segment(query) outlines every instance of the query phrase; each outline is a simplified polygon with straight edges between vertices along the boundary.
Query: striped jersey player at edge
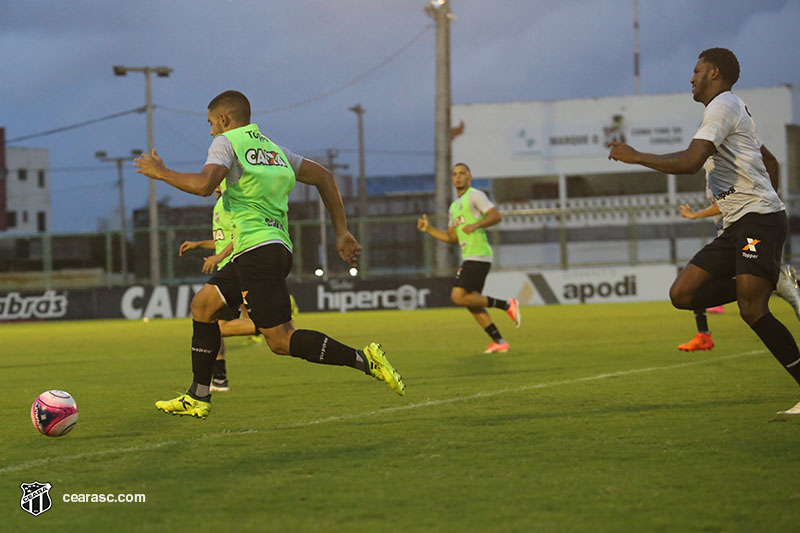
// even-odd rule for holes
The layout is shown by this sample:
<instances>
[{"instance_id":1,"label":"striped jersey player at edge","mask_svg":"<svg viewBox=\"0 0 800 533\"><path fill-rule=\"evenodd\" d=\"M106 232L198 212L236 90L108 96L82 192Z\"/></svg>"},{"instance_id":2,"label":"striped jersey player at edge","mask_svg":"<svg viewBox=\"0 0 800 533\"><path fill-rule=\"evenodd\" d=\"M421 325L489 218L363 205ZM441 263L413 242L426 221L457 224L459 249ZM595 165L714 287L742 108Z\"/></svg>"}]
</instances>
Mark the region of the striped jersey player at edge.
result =
<instances>
[{"instance_id":1,"label":"striped jersey player at edge","mask_svg":"<svg viewBox=\"0 0 800 533\"><path fill-rule=\"evenodd\" d=\"M231 213L234 238L233 256L245 306L251 318L273 353L301 358L314 363L352 367L386 383L398 394L404 395L404 385L401 377L389 362L379 344L374 342L359 350L345 345L320 332L293 328L290 300L286 279L291 269L293 249L288 230L288 197L297 180L317 188L330 215L336 238L336 249L343 261L354 266L362 248L349 231L340 193L332 174L319 164L282 148L261 133L257 124L250 122L250 102L239 91L226 91L215 97L208 105L208 120L213 138L206 163L199 173L182 173L167 168L155 150L136 159L137 172L192 194L209 196L224 179L223 200L225 209ZM216 316L225 306L218 292L209 290L206 298L195 298L192 305L193 329L191 352L193 381L187 392L171 400L156 402L156 408L168 413L206 418L210 411L212 369L221 339Z\"/></svg>"},{"instance_id":2,"label":"striped jersey player at edge","mask_svg":"<svg viewBox=\"0 0 800 533\"><path fill-rule=\"evenodd\" d=\"M501 215L495 206L482 191L471 187L472 176L469 167L463 163L458 163L452 167L452 182L459 198L450 205L448 228L445 232L430 225L425 213L417 221L417 229L441 241L453 244L458 243L461 249L462 263L456 274L451 293L451 299L454 304L467 308L478 323L492 339L484 353L507 352L510 346L502 336L487 311L486 307L494 307L505 310L518 328L521 323L521 313L516 299L503 300L482 295L483 288L492 263L493 252L487 237L485 228L498 224L501 220Z\"/></svg>"},{"instance_id":3,"label":"striped jersey player at edge","mask_svg":"<svg viewBox=\"0 0 800 533\"><path fill-rule=\"evenodd\" d=\"M689 310L707 308L737 301L741 317L794 379L800 384L800 351L791 333L770 311L768 305L771 293L779 281L782 251L787 231L787 218L784 205L770 183L770 167L774 173L777 160L758 139L754 121L745 103L731 91L741 72L738 61L732 51L722 48L711 48L700 53L691 80L693 99L705 106L701 125L686 150L662 155L639 152L625 143L611 142L609 159L640 165L668 174L693 174L705 167L708 185L723 216L723 233L698 252L679 274L670 289L670 298L676 308ZM780 414L800 414L799 404Z\"/></svg>"}]
</instances>

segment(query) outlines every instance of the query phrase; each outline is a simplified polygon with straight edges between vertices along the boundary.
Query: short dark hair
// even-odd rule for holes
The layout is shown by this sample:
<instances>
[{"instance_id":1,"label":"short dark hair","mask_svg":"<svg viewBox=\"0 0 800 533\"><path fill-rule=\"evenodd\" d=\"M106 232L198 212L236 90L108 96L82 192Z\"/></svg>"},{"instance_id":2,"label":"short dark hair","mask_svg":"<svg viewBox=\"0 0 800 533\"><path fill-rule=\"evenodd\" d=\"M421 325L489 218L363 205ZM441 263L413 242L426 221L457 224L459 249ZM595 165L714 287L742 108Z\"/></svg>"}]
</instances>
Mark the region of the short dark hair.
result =
<instances>
[{"instance_id":1,"label":"short dark hair","mask_svg":"<svg viewBox=\"0 0 800 533\"><path fill-rule=\"evenodd\" d=\"M250 120L251 110L249 101L245 95L238 91L232 90L228 90L214 97L208 105L208 110L223 106L234 121L242 123L249 124Z\"/></svg>"},{"instance_id":2,"label":"short dark hair","mask_svg":"<svg viewBox=\"0 0 800 533\"><path fill-rule=\"evenodd\" d=\"M698 58L703 60L718 68L724 80L732 85L738 81L740 73L740 65L734 53L726 48L712 48L704 50L700 53Z\"/></svg>"},{"instance_id":3,"label":"short dark hair","mask_svg":"<svg viewBox=\"0 0 800 533\"><path fill-rule=\"evenodd\" d=\"M471 170L469 166L466 163L460 162L453 164L453 169L458 166L462 166L466 168L469 173L471 174Z\"/></svg>"}]
</instances>

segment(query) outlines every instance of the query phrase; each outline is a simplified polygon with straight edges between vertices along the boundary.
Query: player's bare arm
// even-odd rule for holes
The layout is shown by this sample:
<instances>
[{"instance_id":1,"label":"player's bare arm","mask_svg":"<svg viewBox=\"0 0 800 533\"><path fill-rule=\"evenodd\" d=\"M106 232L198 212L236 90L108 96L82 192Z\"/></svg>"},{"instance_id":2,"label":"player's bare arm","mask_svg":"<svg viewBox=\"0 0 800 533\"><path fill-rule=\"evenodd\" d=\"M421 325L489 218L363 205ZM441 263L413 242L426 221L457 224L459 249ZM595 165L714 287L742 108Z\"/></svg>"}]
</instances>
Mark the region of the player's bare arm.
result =
<instances>
[{"instance_id":1,"label":"player's bare arm","mask_svg":"<svg viewBox=\"0 0 800 533\"><path fill-rule=\"evenodd\" d=\"M637 164L668 174L695 174L700 170L707 159L716 152L712 142L700 139L693 139L688 148L682 151L662 155L640 152L625 143L613 141L609 144L610 150L608 159L630 164Z\"/></svg>"},{"instance_id":2,"label":"player's bare arm","mask_svg":"<svg viewBox=\"0 0 800 533\"><path fill-rule=\"evenodd\" d=\"M779 192L780 183L779 170L779 163L775 156L769 151L764 144L760 148L761 155L772 185L776 192Z\"/></svg>"},{"instance_id":3,"label":"player's bare arm","mask_svg":"<svg viewBox=\"0 0 800 533\"><path fill-rule=\"evenodd\" d=\"M226 167L213 164L205 165L199 173L187 173L175 171L166 167L163 161L158 155L154 148L150 154L146 153L141 154L134 162L137 172L166 183L185 192L201 196L210 196L225 177L228 171Z\"/></svg>"},{"instance_id":4,"label":"player's bare arm","mask_svg":"<svg viewBox=\"0 0 800 533\"><path fill-rule=\"evenodd\" d=\"M336 249L342 259L348 264L355 266L361 253L362 248L353 235L348 231L346 216L340 192L332 173L320 164L308 159L303 159L296 176L297 180L316 187L331 218L334 231L336 235Z\"/></svg>"},{"instance_id":5,"label":"player's bare arm","mask_svg":"<svg viewBox=\"0 0 800 533\"><path fill-rule=\"evenodd\" d=\"M457 236L454 228L448 228L448 231L440 230L430 225L426 214L423 214L417 221L417 229L422 232L426 233L439 240L447 243L454 244L458 242Z\"/></svg>"},{"instance_id":6,"label":"player's bare arm","mask_svg":"<svg viewBox=\"0 0 800 533\"><path fill-rule=\"evenodd\" d=\"M216 254L206 257L201 271L206 274L212 274L219 263L223 261L227 257L232 254L234 246L232 241L228 246L218 254ZM212 243L212 249L216 248L213 241L203 241Z\"/></svg>"},{"instance_id":7,"label":"player's bare arm","mask_svg":"<svg viewBox=\"0 0 800 533\"><path fill-rule=\"evenodd\" d=\"M462 229L466 234L470 234L480 228L487 228L497 224L503 219L497 208L492 208L485 213L485 218L473 224L465 225Z\"/></svg>"},{"instance_id":8,"label":"player's bare arm","mask_svg":"<svg viewBox=\"0 0 800 533\"><path fill-rule=\"evenodd\" d=\"M201 249L215 249L214 240L206 240L204 241L185 241L180 245L179 252L179 256L181 256L188 251L200 248Z\"/></svg>"},{"instance_id":9,"label":"player's bare arm","mask_svg":"<svg viewBox=\"0 0 800 533\"><path fill-rule=\"evenodd\" d=\"M721 214L719 206L714 202L712 205L699 211L695 211L687 204L685 204L678 206L678 212L683 217L692 220L700 218L706 218Z\"/></svg>"}]
</instances>

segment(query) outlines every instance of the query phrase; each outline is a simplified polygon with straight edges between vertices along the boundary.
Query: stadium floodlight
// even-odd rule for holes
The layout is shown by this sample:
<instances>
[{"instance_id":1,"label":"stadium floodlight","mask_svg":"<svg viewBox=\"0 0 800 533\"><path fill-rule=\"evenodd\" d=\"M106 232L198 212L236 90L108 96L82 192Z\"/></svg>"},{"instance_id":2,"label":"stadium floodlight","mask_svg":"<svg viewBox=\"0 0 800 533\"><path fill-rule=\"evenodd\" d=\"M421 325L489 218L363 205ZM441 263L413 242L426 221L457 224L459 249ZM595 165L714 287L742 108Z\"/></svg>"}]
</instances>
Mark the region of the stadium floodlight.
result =
<instances>
[{"instance_id":1,"label":"stadium floodlight","mask_svg":"<svg viewBox=\"0 0 800 533\"><path fill-rule=\"evenodd\" d=\"M322 277L324 274L324 270L321 268L317 268L314 272L315 276L320 277Z\"/></svg>"},{"instance_id":2,"label":"stadium floodlight","mask_svg":"<svg viewBox=\"0 0 800 533\"><path fill-rule=\"evenodd\" d=\"M149 231L150 281L152 285L158 285L160 281L160 254L158 228L158 208L157 201L156 180L149 180ZM166 66L150 67L152 66L134 67L116 65L112 67L115 76L124 76L129 72L142 72L145 76L146 102L145 107L147 118L147 152L151 153L154 147L153 124L153 109L150 72L155 72L158 77L167 77L174 70Z\"/></svg>"},{"instance_id":3,"label":"stadium floodlight","mask_svg":"<svg viewBox=\"0 0 800 533\"><path fill-rule=\"evenodd\" d=\"M354 277L358 275L358 269L355 267L353 267L349 269L349 272L350 276Z\"/></svg>"},{"instance_id":4,"label":"stadium floodlight","mask_svg":"<svg viewBox=\"0 0 800 533\"><path fill-rule=\"evenodd\" d=\"M127 280L127 233L125 217L125 213L123 171L123 162L132 161L142 152L133 148L129 156L109 157L106 151L95 151L95 157L102 162L112 162L116 163L118 171L119 204L120 214L120 242L121 272L123 280Z\"/></svg>"}]
</instances>

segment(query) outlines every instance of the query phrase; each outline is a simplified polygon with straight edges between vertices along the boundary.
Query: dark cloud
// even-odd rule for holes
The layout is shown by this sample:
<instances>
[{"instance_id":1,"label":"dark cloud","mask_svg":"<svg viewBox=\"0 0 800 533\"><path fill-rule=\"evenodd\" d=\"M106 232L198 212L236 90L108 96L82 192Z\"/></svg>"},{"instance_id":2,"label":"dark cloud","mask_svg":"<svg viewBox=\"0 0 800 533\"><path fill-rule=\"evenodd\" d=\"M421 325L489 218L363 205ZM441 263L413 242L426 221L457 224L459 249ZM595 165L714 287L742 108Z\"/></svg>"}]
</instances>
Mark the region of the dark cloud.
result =
<instances>
[{"instance_id":1,"label":"dark cloud","mask_svg":"<svg viewBox=\"0 0 800 533\"><path fill-rule=\"evenodd\" d=\"M0 67L5 86L2 124L11 138L140 106L144 100L144 81L140 73L121 78L112 75L111 65L168 65L176 70L168 79L153 78L154 101L163 107L156 111L156 145L164 158L186 170L200 168L210 139L204 113L208 100L225 89L236 88L248 94L255 110L273 109L316 97L344 84L386 59L433 22L424 12L425 0L299 0L291 2L188 0L101 3L78 0L67 2L28 1L4 4L0 25L0 48L8 51ZM629 94L633 92L633 0L504 0L493 3L475 0L451 0L456 19L451 28L453 103L552 99ZM253 117L271 137L301 153L316 154L327 148L356 148L356 116L347 109L356 103L364 105L368 174L429 172L433 169L434 31L430 28L404 53L352 86L298 108ZM800 82L800 62L796 58L796 29L800 20L800 2L732 0L716 2L640 0L642 92L651 93L689 91L688 79L699 51L710 46L728 46L738 54L743 67L741 88ZM102 149L116 155L146 146L144 115L134 115L22 144L49 148L54 169L94 166L93 151ZM53 172L55 228L89 229L116 204L113 167L106 172ZM143 206L147 196L147 179L126 170L128 206ZM193 197L159 186L159 195L170 195L175 203L195 202ZM428 156L386 155L386 150L428 152ZM340 159L357 169L357 154L346 150Z\"/></svg>"}]
</instances>

